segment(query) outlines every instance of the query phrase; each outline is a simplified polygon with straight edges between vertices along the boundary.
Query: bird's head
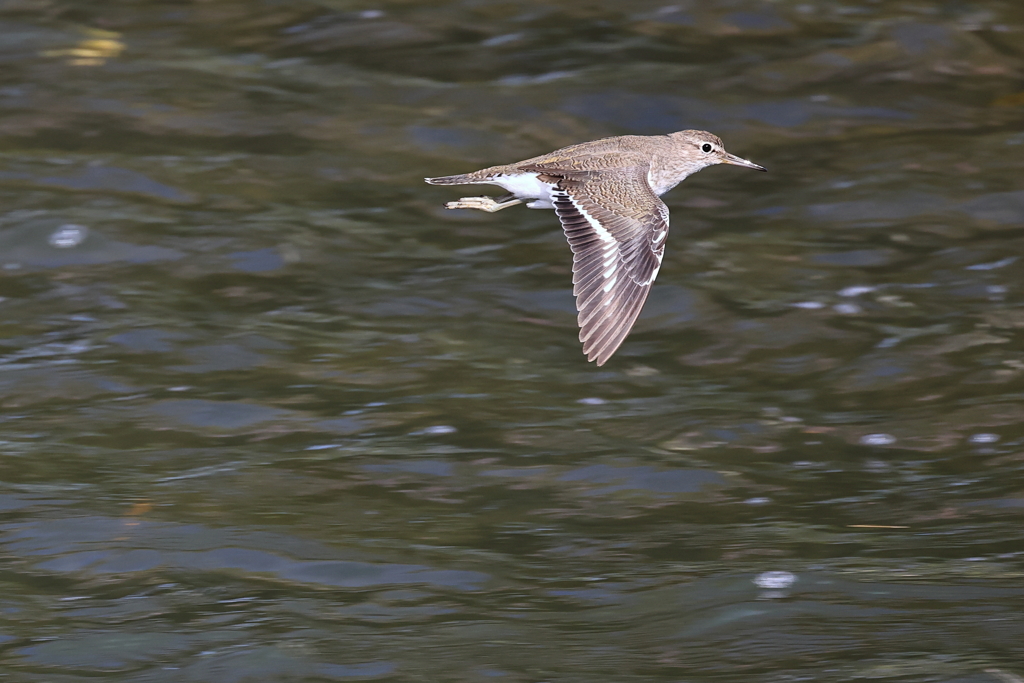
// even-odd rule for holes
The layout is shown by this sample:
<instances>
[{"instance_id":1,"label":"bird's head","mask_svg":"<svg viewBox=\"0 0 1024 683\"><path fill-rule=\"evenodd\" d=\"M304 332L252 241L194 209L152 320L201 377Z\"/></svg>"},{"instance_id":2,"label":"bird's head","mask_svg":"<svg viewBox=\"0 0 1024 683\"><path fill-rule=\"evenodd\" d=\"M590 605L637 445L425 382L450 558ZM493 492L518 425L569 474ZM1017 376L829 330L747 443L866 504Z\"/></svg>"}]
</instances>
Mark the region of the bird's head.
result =
<instances>
[{"instance_id":1,"label":"bird's head","mask_svg":"<svg viewBox=\"0 0 1024 683\"><path fill-rule=\"evenodd\" d=\"M764 167L747 160L726 152L722 139L708 132L697 130L684 130L670 135L676 142L680 144L687 157L702 167L718 164L727 164L745 167L760 171L767 171Z\"/></svg>"}]
</instances>

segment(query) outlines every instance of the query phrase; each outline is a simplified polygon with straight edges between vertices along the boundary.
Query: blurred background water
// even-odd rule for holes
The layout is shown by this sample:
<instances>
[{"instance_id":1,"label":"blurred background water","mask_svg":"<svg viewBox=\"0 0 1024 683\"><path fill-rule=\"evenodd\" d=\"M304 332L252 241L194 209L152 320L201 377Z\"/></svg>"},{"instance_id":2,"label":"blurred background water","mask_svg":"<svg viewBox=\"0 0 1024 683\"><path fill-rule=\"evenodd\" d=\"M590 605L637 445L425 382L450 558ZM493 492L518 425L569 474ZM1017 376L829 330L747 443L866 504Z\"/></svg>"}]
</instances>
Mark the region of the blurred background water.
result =
<instances>
[{"instance_id":1,"label":"blurred background water","mask_svg":"<svg viewBox=\"0 0 1024 683\"><path fill-rule=\"evenodd\" d=\"M0 0L0 678L11 681L834 681L858 679L1011 683L1024 675L1024 172L1024 5L1012 0L683 0L677 1L403 0ZM603 369L585 363L576 335L567 246L551 211L445 212L462 189L427 187L422 177L464 172L608 135L661 133L705 127L770 174L712 167L666 195L674 225L659 281L633 335Z\"/></svg>"}]
</instances>

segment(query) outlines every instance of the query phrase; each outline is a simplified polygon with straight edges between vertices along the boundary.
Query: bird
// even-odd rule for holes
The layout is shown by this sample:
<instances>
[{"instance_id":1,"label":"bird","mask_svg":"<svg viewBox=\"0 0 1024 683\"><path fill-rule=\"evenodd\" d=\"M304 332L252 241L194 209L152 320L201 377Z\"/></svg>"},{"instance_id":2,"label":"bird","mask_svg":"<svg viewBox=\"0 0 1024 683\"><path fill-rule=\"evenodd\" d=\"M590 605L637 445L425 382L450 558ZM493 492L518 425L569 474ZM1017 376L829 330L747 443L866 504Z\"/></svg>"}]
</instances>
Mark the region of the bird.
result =
<instances>
[{"instance_id":1,"label":"bird","mask_svg":"<svg viewBox=\"0 0 1024 683\"><path fill-rule=\"evenodd\" d=\"M665 135L610 137L573 145L512 164L493 166L470 173L424 179L431 185L490 184L500 186L508 193L497 198L489 196L466 197L446 203L446 209L475 209L491 213L523 203L530 209L554 209L573 254L573 288L584 355L602 367L624 342L645 303L662 262L669 225L669 210L660 197L692 174L715 164L728 164L766 172L766 168L727 152L720 137L702 130L685 130Z\"/></svg>"}]
</instances>

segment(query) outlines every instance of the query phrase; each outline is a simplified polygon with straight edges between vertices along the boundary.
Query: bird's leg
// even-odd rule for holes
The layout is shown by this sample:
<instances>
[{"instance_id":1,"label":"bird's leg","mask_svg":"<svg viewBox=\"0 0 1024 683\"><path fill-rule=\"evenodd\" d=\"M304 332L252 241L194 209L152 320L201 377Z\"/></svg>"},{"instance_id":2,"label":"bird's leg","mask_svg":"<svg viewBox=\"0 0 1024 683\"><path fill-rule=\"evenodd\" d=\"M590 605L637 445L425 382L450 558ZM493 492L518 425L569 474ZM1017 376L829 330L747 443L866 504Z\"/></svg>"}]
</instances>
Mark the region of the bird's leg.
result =
<instances>
[{"instance_id":1,"label":"bird's leg","mask_svg":"<svg viewBox=\"0 0 1024 683\"><path fill-rule=\"evenodd\" d=\"M446 209L475 209L490 212L495 212L505 208L523 203L523 199L516 198L515 194L507 194L497 199L487 196L461 198L460 200L446 203Z\"/></svg>"}]
</instances>

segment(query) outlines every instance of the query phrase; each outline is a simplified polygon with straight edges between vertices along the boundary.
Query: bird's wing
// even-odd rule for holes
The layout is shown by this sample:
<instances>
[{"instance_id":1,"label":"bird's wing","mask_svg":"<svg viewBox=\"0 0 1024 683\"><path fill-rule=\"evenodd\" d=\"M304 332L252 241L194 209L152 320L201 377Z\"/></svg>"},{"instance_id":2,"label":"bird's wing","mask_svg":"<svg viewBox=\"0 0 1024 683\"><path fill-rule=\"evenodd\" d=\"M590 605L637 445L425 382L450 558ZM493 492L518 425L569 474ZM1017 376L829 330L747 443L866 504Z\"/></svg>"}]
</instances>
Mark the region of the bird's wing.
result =
<instances>
[{"instance_id":1,"label":"bird's wing","mask_svg":"<svg viewBox=\"0 0 1024 683\"><path fill-rule=\"evenodd\" d=\"M573 279L581 341L588 359L602 366L619 347L635 323L661 265L669 223L669 210L651 188L647 179L647 165L639 165L600 172L558 169L538 165L524 170L534 170L557 184L551 199L573 253Z\"/></svg>"}]
</instances>

